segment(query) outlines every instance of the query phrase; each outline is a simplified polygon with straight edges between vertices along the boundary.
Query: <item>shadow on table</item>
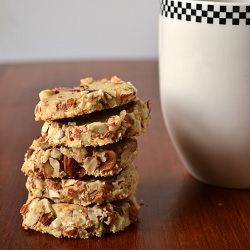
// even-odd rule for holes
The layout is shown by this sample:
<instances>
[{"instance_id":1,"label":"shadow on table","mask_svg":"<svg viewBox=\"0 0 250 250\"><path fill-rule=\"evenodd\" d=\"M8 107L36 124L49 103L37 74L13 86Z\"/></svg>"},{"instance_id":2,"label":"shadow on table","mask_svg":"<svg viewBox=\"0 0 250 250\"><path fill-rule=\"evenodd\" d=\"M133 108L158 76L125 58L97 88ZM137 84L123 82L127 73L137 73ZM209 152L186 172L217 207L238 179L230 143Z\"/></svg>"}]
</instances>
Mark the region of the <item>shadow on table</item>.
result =
<instances>
[{"instance_id":1,"label":"shadow on table","mask_svg":"<svg viewBox=\"0 0 250 250\"><path fill-rule=\"evenodd\" d=\"M246 208L240 207L240 197L249 195L249 191L245 190L237 190L214 187L197 181L187 174L177 179L171 178L155 183L141 183L141 188L138 194L143 197L145 204L141 210L140 230L143 238L139 240L149 249L153 238L155 243L153 247L158 247L158 249L169 249L169 245L173 249L238 249L239 246L243 248L250 244L244 219L249 214ZM232 210L237 210L238 216L232 218ZM234 245L233 242L238 242L238 245Z\"/></svg>"}]
</instances>

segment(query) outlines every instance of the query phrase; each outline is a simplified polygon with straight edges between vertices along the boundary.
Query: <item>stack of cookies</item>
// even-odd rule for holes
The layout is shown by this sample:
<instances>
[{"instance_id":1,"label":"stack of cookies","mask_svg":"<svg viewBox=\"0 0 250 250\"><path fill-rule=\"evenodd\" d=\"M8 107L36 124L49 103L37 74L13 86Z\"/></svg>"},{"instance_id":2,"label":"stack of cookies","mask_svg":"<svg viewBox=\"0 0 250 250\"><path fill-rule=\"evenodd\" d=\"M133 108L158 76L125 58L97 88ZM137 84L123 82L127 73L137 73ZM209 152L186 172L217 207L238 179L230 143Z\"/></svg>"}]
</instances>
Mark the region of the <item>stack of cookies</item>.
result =
<instances>
[{"instance_id":1,"label":"stack of cookies","mask_svg":"<svg viewBox=\"0 0 250 250\"><path fill-rule=\"evenodd\" d=\"M96 81L91 78L81 79L80 86L71 88L64 87L41 91L39 95L40 100L35 109L35 121L44 121L40 136L33 141L26 154L21 170L27 177L26 187L28 191L28 199L20 211L23 218L22 226L26 229L31 229L59 237L88 238L92 236L100 236L110 232L114 233L123 230L138 219L139 205L135 197L138 181L138 172L133 162L137 154L137 142L134 137L144 133L150 122L150 107L149 102L144 102L137 97L137 89L129 82L125 82L115 76L108 80L104 79Z\"/></svg>"}]
</instances>

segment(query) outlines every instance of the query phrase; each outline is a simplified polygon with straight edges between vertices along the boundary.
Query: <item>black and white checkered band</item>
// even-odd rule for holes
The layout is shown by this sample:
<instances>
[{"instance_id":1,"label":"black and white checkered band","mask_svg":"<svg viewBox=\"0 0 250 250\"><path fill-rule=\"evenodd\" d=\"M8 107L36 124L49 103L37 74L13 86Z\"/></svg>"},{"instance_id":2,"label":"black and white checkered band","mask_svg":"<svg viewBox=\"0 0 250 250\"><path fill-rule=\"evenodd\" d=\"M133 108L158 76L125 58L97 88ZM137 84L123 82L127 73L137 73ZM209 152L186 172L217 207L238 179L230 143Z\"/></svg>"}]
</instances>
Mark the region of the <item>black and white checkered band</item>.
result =
<instances>
[{"instance_id":1,"label":"black and white checkered band","mask_svg":"<svg viewBox=\"0 0 250 250\"><path fill-rule=\"evenodd\" d=\"M234 25L250 25L250 6L236 5L223 5L223 3L214 5L209 4L205 3L205 2L201 4L194 1L187 2L183 1L161 0L160 10L160 14L165 17L169 18L196 22L200 23L204 23L213 24L215 23L223 25L229 24Z\"/></svg>"}]
</instances>

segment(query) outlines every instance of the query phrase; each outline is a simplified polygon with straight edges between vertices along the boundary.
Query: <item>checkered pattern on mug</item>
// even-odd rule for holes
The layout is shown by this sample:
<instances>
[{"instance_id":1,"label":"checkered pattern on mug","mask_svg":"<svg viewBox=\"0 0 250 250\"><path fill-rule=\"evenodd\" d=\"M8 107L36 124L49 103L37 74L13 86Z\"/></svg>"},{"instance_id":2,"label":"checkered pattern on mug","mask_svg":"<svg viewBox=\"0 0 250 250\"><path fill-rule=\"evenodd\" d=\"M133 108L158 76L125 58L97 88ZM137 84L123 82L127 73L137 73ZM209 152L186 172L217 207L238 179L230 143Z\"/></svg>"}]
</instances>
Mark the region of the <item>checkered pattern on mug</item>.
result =
<instances>
[{"instance_id":1,"label":"checkered pattern on mug","mask_svg":"<svg viewBox=\"0 0 250 250\"><path fill-rule=\"evenodd\" d=\"M199 4L195 2L187 2L168 0L161 0L161 6L160 11L162 16L175 19L190 21L194 21L200 23L204 22L210 24L216 23L223 25L229 24L236 25L250 25L250 6L238 6L234 5L228 6L222 4L220 5L203 4Z\"/></svg>"}]
</instances>

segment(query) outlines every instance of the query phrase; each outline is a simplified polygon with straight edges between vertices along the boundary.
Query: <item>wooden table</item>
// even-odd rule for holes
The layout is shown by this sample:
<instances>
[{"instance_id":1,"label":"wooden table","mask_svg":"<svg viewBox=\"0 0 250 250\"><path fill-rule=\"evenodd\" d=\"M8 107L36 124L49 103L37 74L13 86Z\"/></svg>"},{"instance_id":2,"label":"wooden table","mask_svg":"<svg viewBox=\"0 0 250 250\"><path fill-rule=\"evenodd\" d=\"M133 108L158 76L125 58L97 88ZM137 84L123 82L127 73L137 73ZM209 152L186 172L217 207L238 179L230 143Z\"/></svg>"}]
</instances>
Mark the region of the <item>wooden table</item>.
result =
<instances>
[{"instance_id":1,"label":"wooden table","mask_svg":"<svg viewBox=\"0 0 250 250\"><path fill-rule=\"evenodd\" d=\"M174 150L164 126L160 108L158 80L158 66L157 61L93 61L91 62L65 62L25 64L12 64L0 65L0 110L1 114L0 133L0 149L1 163L0 172L0 192L1 196L0 215L0 249L101 249L128 250L139 249L143 250L184 249L250 249L250 193L246 190L232 190L213 187L198 182L188 175ZM59 239L33 231L24 231L21 226L22 219L19 212L21 205L26 201L27 193L25 186L26 177L20 171L24 155L33 138L39 135L42 123L34 121L33 111L38 99L38 94L41 89L57 86L74 86L78 84L80 79L87 76L91 76L95 78L110 77L116 74L125 80L132 81L138 89L140 97L145 100L150 99L152 103L152 122L148 132L139 138L139 154L136 160L140 177L140 183L137 193L137 199L145 201L140 212L139 221L123 232L101 238L94 238L86 240L72 239Z\"/></svg>"}]
</instances>

